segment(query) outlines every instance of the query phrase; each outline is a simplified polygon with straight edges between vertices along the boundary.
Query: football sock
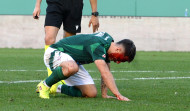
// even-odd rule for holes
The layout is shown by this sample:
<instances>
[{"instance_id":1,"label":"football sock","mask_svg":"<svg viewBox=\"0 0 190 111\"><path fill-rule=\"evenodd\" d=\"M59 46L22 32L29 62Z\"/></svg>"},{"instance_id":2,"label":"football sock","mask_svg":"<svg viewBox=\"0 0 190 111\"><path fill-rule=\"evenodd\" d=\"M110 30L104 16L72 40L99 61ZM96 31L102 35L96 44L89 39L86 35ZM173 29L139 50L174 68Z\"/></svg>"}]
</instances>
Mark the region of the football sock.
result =
<instances>
[{"instance_id":1,"label":"football sock","mask_svg":"<svg viewBox=\"0 0 190 111\"><path fill-rule=\"evenodd\" d=\"M68 86L64 84L61 86L61 93L71 96L76 97L82 97L82 92L77 88L73 86Z\"/></svg>"},{"instance_id":2,"label":"football sock","mask_svg":"<svg viewBox=\"0 0 190 111\"><path fill-rule=\"evenodd\" d=\"M52 73L52 72L48 67L47 69L48 73L48 78ZM46 52L47 48L51 45L45 45L45 50Z\"/></svg>"},{"instance_id":3,"label":"football sock","mask_svg":"<svg viewBox=\"0 0 190 111\"><path fill-rule=\"evenodd\" d=\"M45 45L45 50L46 52L47 48L51 45Z\"/></svg>"},{"instance_id":4,"label":"football sock","mask_svg":"<svg viewBox=\"0 0 190 111\"><path fill-rule=\"evenodd\" d=\"M52 73L52 72L47 66L48 76L49 77Z\"/></svg>"},{"instance_id":5,"label":"football sock","mask_svg":"<svg viewBox=\"0 0 190 111\"><path fill-rule=\"evenodd\" d=\"M64 80L68 78L69 77L64 76L62 72L62 67L57 67L57 68L53 70L52 74L45 80L45 83L48 84L46 85L50 87L54 84L60 81L60 80Z\"/></svg>"}]
</instances>

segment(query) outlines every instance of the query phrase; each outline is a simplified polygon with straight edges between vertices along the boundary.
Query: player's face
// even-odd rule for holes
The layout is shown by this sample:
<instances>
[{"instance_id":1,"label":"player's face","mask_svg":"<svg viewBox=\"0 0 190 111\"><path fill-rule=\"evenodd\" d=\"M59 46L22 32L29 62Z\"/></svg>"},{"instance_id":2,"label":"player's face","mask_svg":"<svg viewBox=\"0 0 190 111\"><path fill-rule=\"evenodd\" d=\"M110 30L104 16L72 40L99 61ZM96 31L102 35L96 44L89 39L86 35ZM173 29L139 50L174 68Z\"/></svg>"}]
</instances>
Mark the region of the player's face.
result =
<instances>
[{"instance_id":1,"label":"player's face","mask_svg":"<svg viewBox=\"0 0 190 111\"><path fill-rule=\"evenodd\" d=\"M121 62L125 62L128 61L129 57L128 59L128 56L124 56L124 54L122 53L112 53L108 55L110 60L113 61L118 64Z\"/></svg>"}]
</instances>

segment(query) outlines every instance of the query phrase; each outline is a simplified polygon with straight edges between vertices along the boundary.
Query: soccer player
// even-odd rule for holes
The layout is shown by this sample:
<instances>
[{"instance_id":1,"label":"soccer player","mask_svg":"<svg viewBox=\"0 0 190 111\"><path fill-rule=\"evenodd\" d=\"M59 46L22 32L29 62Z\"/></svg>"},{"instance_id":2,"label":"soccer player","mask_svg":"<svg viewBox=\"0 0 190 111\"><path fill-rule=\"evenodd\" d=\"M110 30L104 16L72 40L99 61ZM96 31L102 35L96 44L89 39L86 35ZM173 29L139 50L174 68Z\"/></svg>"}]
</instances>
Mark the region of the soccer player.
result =
<instances>
[{"instance_id":1,"label":"soccer player","mask_svg":"<svg viewBox=\"0 0 190 111\"><path fill-rule=\"evenodd\" d=\"M118 90L113 77L110 71L110 61L113 61L119 64L121 62L130 62L134 59L136 52L136 48L134 44L131 40L127 39L122 40L116 43L114 42L112 37L108 33L104 32L98 32L100 33L88 34L84 34L72 36L68 38L63 39L52 45L47 49L44 55L44 64L52 70L52 75L47 78L43 81L38 84L37 86L39 90L39 96L45 99L49 99L49 94L52 93L59 92L70 96L79 97L96 97L97 93L97 90L95 86L92 78L88 72L84 68L81 64L86 64L94 62L101 74L101 78L102 80L101 84L102 98L115 98L107 95L107 89L108 87L118 100L127 101L131 101L126 97L122 96ZM51 86L61 80L65 80L66 84L59 85L56 90L51 90Z\"/></svg>"}]
</instances>

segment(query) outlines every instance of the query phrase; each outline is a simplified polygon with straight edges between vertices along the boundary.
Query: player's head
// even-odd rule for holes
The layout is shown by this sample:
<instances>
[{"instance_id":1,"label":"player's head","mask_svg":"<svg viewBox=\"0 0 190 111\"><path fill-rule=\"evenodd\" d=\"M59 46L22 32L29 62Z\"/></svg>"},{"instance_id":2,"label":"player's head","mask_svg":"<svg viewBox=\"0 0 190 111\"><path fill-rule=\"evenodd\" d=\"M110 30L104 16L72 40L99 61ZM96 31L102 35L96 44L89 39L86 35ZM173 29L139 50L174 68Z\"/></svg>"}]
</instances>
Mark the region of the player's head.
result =
<instances>
[{"instance_id":1,"label":"player's head","mask_svg":"<svg viewBox=\"0 0 190 111\"><path fill-rule=\"evenodd\" d=\"M109 59L117 63L123 62L127 62L126 61L130 63L132 61L133 61L134 58L136 54L136 48L133 42L134 41L132 41L128 39L124 39L120 41L115 44L114 52L113 50L110 54L109 52Z\"/></svg>"}]
</instances>

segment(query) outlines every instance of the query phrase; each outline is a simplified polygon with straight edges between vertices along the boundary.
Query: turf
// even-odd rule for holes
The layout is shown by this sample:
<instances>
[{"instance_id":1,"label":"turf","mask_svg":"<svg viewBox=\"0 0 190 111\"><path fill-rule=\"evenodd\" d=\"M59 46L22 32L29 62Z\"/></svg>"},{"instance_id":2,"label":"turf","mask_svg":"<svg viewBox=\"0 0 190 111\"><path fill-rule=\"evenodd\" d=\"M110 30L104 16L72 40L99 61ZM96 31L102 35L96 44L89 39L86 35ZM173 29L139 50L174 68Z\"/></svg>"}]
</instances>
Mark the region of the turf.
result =
<instances>
[{"instance_id":1,"label":"turf","mask_svg":"<svg viewBox=\"0 0 190 111\"><path fill-rule=\"evenodd\" d=\"M100 85L100 74L96 68L94 64L83 65L90 72L91 76L95 79L95 83L98 90L98 94L96 98L80 98L72 97L61 94L54 96L49 96L52 97L48 100L44 100L39 98L37 93L35 93L36 86L38 82L10 83L15 81L42 80L47 76L46 69L43 62L43 49L0 49L0 111L190 111L190 53L188 52L137 52L136 58L131 64L123 63L119 64L111 63L111 70L116 80L116 83L121 94L131 99L133 101L127 102L120 101L113 99L105 99L101 98ZM109 90L108 94L113 95Z\"/></svg>"}]
</instances>

